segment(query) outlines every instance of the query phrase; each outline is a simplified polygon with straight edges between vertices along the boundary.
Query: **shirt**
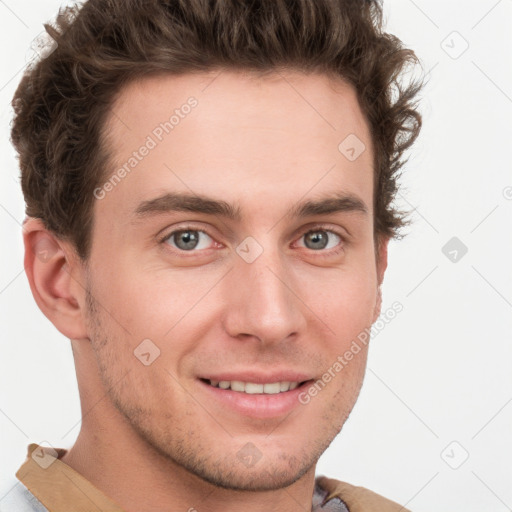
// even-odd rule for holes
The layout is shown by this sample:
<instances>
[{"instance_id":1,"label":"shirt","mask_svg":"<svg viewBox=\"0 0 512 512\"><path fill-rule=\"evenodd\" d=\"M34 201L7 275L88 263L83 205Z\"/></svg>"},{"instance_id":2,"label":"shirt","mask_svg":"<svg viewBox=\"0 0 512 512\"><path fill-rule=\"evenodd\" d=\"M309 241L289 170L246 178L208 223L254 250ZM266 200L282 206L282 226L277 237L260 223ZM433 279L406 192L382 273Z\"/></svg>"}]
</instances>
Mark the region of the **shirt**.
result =
<instances>
[{"instance_id":1,"label":"shirt","mask_svg":"<svg viewBox=\"0 0 512 512\"><path fill-rule=\"evenodd\" d=\"M28 447L26 460L15 474L18 480L0 498L0 512L126 512L76 471L59 459L68 451L64 449L50 449L31 442ZM363 487L356 486L323 476L316 476L311 512L409 512L411 511Z\"/></svg>"}]
</instances>

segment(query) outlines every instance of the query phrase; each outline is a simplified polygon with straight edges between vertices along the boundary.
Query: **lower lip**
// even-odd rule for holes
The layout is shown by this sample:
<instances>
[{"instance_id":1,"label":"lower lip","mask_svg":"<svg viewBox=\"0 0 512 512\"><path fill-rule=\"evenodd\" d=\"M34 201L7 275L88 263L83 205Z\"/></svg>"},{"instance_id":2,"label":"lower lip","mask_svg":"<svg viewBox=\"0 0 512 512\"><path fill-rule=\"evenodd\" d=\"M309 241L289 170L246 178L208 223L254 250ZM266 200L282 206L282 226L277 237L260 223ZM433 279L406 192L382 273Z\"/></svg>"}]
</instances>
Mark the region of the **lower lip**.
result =
<instances>
[{"instance_id":1,"label":"lower lip","mask_svg":"<svg viewBox=\"0 0 512 512\"><path fill-rule=\"evenodd\" d=\"M238 413L253 418L272 418L279 417L290 412L300 404L299 395L315 381L313 380L308 381L292 390L275 394L249 394L215 387L201 380L198 381L212 397L231 408Z\"/></svg>"}]
</instances>

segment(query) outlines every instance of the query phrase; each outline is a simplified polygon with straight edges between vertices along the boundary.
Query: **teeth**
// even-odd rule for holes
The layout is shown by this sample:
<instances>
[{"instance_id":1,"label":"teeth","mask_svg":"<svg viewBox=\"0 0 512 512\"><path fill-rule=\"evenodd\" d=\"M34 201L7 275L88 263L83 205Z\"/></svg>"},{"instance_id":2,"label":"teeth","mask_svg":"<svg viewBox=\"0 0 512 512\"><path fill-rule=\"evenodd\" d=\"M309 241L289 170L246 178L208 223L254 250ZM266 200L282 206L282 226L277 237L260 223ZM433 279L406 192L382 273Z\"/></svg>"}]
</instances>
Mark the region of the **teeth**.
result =
<instances>
[{"instance_id":1,"label":"teeth","mask_svg":"<svg viewBox=\"0 0 512 512\"><path fill-rule=\"evenodd\" d=\"M276 394L280 392L280 384L281 383L277 382L276 383L266 384L263 385L263 390L261 391L267 394Z\"/></svg>"},{"instance_id":2,"label":"teeth","mask_svg":"<svg viewBox=\"0 0 512 512\"><path fill-rule=\"evenodd\" d=\"M231 381L231 390L235 391L244 392L245 390L245 385L243 382L239 381Z\"/></svg>"},{"instance_id":3,"label":"teeth","mask_svg":"<svg viewBox=\"0 0 512 512\"><path fill-rule=\"evenodd\" d=\"M248 383L238 382L239 386L235 387L233 386L234 382L232 382L231 389L235 391L239 391L251 394L263 393L264 391L264 384Z\"/></svg>"},{"instance_id":4,"label":"teeth","mask_svg":"<svg viewBox=\"0 0 512 512\"><path fill-rule=\"evenodd\" d=\"M292 382L288 381L262 384L238 381L221 381L211 380L210 383L213 387L218 387L222 389L230 389L239 392L244 392L248 394L276 394L281 392L285 392L296 389L300 383L298 382Z\"/></svg>"}]
</instances>

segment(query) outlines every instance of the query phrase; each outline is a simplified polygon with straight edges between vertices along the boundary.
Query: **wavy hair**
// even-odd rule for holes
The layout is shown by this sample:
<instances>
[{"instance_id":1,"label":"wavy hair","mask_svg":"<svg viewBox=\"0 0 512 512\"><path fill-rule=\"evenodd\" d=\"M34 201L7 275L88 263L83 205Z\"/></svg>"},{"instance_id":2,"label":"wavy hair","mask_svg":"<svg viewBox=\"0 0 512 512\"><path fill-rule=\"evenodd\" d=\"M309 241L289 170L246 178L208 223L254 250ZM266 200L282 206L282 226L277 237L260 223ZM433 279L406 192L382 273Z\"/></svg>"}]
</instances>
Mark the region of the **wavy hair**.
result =
<instances>
[{"instance_id":1,"label":"wavy hair","mask_svg":"<svg viewBox=\"0 0 512 512\"><path fill-rule=\"evenodd\" d=\"M423 82L410 80L405 86L401 79L407 68L418 63L417 56L396 37L383 31L383 10L380 0L89 0L81 6L74 5L60 10L54 22L44 24L56 47L48 56L28 66L13 98L14 119L10 138L18 154L27 216L41 218L46 228L59 238L72 242L80 258L85 262L90 255L93 224L94 189L107 179L109 156L104 129L110 106L123 86L130 81L147 75L164 73L177 74L225 69L253 71L264 74L280 68L322 73L343 79L355 87L360 105L370 127L374 151L374 216L375 234L398 238L400 228L407 224L406 214L393 207L405 151L418 136L421 126L416 99Z\"/></svg>"}]
</instances>

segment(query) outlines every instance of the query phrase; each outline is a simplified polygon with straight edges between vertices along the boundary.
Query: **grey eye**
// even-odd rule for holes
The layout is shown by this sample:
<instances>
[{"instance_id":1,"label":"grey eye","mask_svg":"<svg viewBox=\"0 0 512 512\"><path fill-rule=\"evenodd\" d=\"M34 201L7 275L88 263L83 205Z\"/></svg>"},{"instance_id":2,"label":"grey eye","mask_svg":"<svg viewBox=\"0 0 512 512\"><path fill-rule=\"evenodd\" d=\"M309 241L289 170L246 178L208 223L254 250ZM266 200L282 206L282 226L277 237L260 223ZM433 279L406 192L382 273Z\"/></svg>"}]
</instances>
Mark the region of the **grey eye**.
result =
<instances>
[{"instance_id":1,"label":"grey eye","mask_svg":"<svg viewBox=\"0 0 512 512\"><path fill-rule=\"evenodd\" d=\"M341 240L341 237L332 231L326 230L317 229L309 232L304 235L305 244L308 249L317 250L322 250L322 249L335 247ZM334 234L334 245L331 245L331 247L327 247L328 243Z\"/></svg>"},{"instance_id":2,"label":"grey eye","mask_svg":"<svg viewBox=\"0 0 512 512\"><path fill-rule=\"evenodd\" d=\"M203 249L208 247L208 243L206 243L206 246L200 247L201 243L201 234L208 238L211 238L203 231L191 229L185 229L181 230L175 231L169 235L168 240L173 242L173 246L180 250L187 251L191 251L195 249Z\"/></svg>"}]
</instances>

